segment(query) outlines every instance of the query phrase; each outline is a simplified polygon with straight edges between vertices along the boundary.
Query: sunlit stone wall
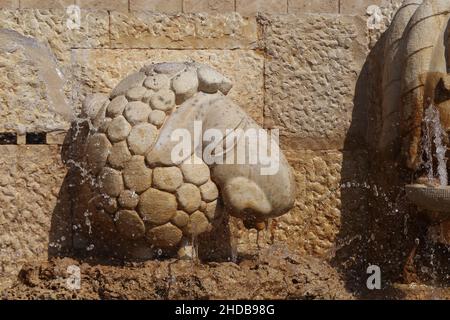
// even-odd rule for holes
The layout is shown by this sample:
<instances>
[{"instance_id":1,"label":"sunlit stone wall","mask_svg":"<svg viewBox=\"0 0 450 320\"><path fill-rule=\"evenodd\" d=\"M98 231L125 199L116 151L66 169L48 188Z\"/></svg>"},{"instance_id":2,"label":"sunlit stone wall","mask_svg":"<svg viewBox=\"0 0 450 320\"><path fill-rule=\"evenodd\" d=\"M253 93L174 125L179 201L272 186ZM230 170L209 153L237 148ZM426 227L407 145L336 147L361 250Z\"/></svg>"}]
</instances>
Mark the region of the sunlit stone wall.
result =
<instances>
[{"instance_id":1,"label":"sunlit stone wall","mask_svg":"<svg viewBox=\"0 0 450 320\"><path fill-rule=\"evenodd\" d=\"M366 190L360 187L367 179L367 156L365 142L365 115L354 110L355 86L373 39L379 36L376 30L368 30L366 9L371 3L383 6L386 12L394 10L391 1L383 0L258 1L124 0L110 1L20 0L0 0L0 26L34 38L50 49L63 82L65 100L77 114L85 95L95 92L108 92L126 75L151 62L193 60L211 65L234 81L234 86L229 95L265 128L280 128L282 148L295 171L298 193L294 209L288 214L272 222L267 230L262 232L260 244L266 246L274 242L284 242L289 250L330 259L363 231L367 209ZM32 259L45 259L50 255L70 249L71 204L63 183L66 171L61 161L60 150L68 123L53 111L59 108L51 98L52 86L45 81L22 47L0 51L0 288L7 286L23 263ZM256 252L256 230L248 231L238 221L232 221L232 231L241 252ZM78 27L73 26L73 11L67 11L67 7L76 2L81 8Z\"/></svg>"}]
</instances>

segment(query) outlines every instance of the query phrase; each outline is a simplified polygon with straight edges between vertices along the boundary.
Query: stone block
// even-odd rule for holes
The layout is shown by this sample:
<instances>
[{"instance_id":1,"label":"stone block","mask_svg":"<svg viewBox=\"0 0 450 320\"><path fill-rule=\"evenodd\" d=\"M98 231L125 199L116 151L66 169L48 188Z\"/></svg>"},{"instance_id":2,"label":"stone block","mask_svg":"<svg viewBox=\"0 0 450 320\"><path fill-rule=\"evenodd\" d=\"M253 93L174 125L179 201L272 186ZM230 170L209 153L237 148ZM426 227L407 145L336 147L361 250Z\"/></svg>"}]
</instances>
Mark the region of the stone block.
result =
<instances>
[{"instance_id":1,"label":"stone block","mask_svg":"<svg viewBox=\"0 0 450 320\"><path fill-rule=\"evenodd\" d=\"M296 14L301 13L339 13L339 0L313 0L315 1L307 0L288 0L288 13L292 13Z\"/></svg>"},{"instance_id":2,"label":"stone block","mask_svg":"<svg viewBox=\"0 0 450 320\"><path fill-rule=\"evenodd\" d=\"M233 13L212 15L198 14L191 14L169 15L146 12L133 12L129 14L111 12L111 44L113 48L159 48L182 49L242 49L255 48L257 44L257 27L255 18L243 18L239 14Z\"/></svg>"},{"instance_id":3,"label":"stone block","mask_svg":"<svg viewBox=\"0 0 450 320\"><path fill-rule=\"evenodd\" d=\"M358 216L367 219L367 195L364 186L367 176L367 157L364 151L357 151L349 153L343 153L339 151L298 151L286 153L289 163L293 166L297 187L297 194L294 208L287 214L270 221L267 230L260 232L259 245L263 247L273 244L284 244L288 250L293 250L300 254L311 255L323 258L332 258L337 250L345 246L351 236L358 237L359 233L350 233L349 239L342 229L353 224L348 221L348 216ZM237 242L238 252L257 252L256 240L257 236L256 230L246 230L240 221L233 220L232 225L232 232ZM357 225L364 226L364 222L359 221Z\"/></svg>"},{"instance_id":4,"label":"stone block","mask_svg":"<svg viewBox=\"0 0 450 320\"><path fill-rule=\"evenodd\" d=\"M69 5L73 5L74 4L74 0L20 0L20 8L23 9L66 9Z\"/></svg>"},{"instance_id":5,"label":"stone block","mask_svg":"<svg viewBox=\"0 0 450 320\"><path fill-rule=\"evenodd\" d=\"M340 13L344 14L348 14L365 15L366 13L367 8L371 5L385 6L389 5L391 1L389 0L342 0L344 1L340 1Z\"/></svg>"},{"instance_id":6,"label":"stone block","mask_svg":"<svg viewBox=\"0 0 450 320\"><path fill-rule=\"evenodd\" d=\"M80 8L85 9L105 10L118 11L127 12L129 8L128 7L128 0L106 0L108 1L100 0L75 0L75 4L79 6Z\"/></svg>"},{"instance_id":7,"label":"stone block","mask_svg":"<svg viewBox=\"0 0 450 320\"><path fill-rule=\"evenodd\" d=\"M71 243L69 235L70 225L70 206L65 188L64 179L66 171L60 159L60 148L56 146L26 146L0 146L0 203L3 203L0 207L0 289L5 287L16 278L22 264L31 260L44 260L48 257L69 248Z\"/></svg>"},{"instance_id":8,"label":"stone block","mask_svg":"<svg viewBox=\"0 0 450 320\"><path fill-rule=\"evenodd\" d=\"M19 8L19 0L0 0L0 9L15 9Z\"/></svg>"},{"instance_id":9,"label":"stone block","mask_svg":"<svg viewBox=\"0 0 450 320\"><path fill-rule=\"evenodd\" d=\"M343 149L352 120L354 91L357 79L367 53L367 41L365 23L362 18L354 16L319 15L306 14L301 15L267 16L259 17L268 20L263 33L263 40L267 56L265 67L265 126L280 129L280 135L295 145L295 149ZM354 134L364 135L363 131Z\"/></svg>"},{"instance_id":10,"label":"stone block","mask_svg":"<svg viewBox=\"0 0 450 320\"><path fill-rule=\"evenodd\" d=\"M244 16L253 16L259 13L282 14L286 14L288 11L288 0L236 0L236 11Z\"/></svg>"},{"instance_id":11,"label":"stone block","mask_svg":"<svg viewBox=\"0 0 450 320\"><path fill-rule=\"evenodd\" d=\"M198 12L207 13L220 13L231 12L235 11L235 0L183 0L183 12L188 13L200 13Z\"/></svg>"},{"instance_id":12,"label":"stone block","mask_svg":"<svg viewBox=\"0 0 450 320\"><path fill-rule=\"evenodd\" d=\"M172 14L177 13L182 13L182 4L183 0L130 0L130 11L148 11L155 12Z\"/></svg>"}]
</instances>

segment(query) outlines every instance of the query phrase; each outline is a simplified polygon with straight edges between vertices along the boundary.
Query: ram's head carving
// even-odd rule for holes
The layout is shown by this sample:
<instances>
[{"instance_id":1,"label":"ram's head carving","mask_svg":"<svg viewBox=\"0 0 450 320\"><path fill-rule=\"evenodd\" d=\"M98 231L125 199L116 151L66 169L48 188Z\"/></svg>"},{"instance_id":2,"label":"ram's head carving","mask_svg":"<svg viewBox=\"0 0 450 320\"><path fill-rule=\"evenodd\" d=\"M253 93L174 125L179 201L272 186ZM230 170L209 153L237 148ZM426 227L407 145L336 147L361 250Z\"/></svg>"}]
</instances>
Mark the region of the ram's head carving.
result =
<instances>
[{"instance_id":1,"label":"ram's head carving","mask_svg":"<svg viewBox=\"0 0 450 320\"><path fill-rule=\"evenodd\" d=\"M82 119L74 124L72 130L73 144L67 161L80 177L77 182L79 197L74 206L80 225L89 224L91 235L113 249L130 252L148 248L177 249L188 240L206 232L214 232L214 227L225 213L241 218L248 227L262 228L267 220L284 214L293 206L295 189L291 169L278 147L277 142L268 135L240 108L226 96L232 85L230 80L207 66L195 63L161 63L147 66L122 80L109 96L98 94L88 97L84 104ZM239 150L248 152L239 155ZM229 139L232 133L236 138Z\"/></svg>"}]
</instances>

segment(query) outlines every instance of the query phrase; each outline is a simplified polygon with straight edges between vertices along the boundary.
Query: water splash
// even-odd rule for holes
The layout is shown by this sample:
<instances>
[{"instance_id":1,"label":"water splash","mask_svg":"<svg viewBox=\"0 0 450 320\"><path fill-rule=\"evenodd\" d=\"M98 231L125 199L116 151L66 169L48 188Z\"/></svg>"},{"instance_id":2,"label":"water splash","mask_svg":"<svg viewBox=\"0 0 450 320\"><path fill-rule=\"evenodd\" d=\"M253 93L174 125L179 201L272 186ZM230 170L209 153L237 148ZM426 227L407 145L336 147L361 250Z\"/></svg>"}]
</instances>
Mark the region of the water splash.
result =
<instances>
[{"instance_id":1,"label":"water splash","mask_svg":"<svg viewBox=\"0 0 450 320\"><path fill-rule=\"evenodd\" d=\"M64 92L64 83L65 83L62 72L58 69L56 59L50 49L46 46L33 38L24 36L15 31L7 29L0 29L0 51L9 53L14 52L20 48L23 48L28 60L36 66L39 72L39 76L46 86L46 94L54 112L63 117L64 120L71 121L74 117L73 111L67 102Z\"/></svg>"},{"instance_id":2,"label":"water splash","mask_svg":"<svg viewBox=\"0 0 450 320\"><path fill-rule=\"evenodd\" d=\"M441 186L448 186L447 161L445 156L447 148L443 141L444 131L441 124L439 110L433 105L431 104L425 111L425 116L423 120L424 124L424 128L422 138L422 149L426 159L424 166L427 172L427 176L430 182L434 181L435 173L433 163L433 141L435 148L435 157L437 161L437 165L436 172Z\"/></svg>"}]
</instances>

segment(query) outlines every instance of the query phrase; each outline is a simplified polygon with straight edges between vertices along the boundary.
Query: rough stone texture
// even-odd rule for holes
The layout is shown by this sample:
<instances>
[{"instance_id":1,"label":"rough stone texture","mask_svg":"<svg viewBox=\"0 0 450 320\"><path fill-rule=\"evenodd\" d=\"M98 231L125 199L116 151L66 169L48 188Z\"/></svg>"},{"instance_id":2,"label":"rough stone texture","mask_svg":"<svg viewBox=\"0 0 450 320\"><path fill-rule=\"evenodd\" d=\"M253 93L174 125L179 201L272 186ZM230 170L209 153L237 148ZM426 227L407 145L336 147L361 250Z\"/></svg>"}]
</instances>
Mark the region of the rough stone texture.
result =
<instances>
[{"instance_id":1,"label":"rough stone texture","mask_svg":"<svg viewBox=\"0 0 450 320\"><path fill-rule=\"evenodd\" d=\"M169 223L149 229L146 234L146 237L149 242L157 247L169 248L177 246L181 240L183 235L181 230L169 222Z\"/></svg>"},{"instance_id":2,"label":"rough stone texture","mask_svg":"<svg viewBox=\"0 0 450 320\"><path fill-rule=\"evenodd\" d=\"M206 13L220 13L231 12L235 10L234 0L183 0L183 12L190 13L197 13L201 12Z\"/></svg>"},{"instance_id":3,"label":"rough stone texture","mask_svg":"<svg viewBox=\"0 0 450 320\"><path fill-rule=\"evenodd\" d=\"M214 200L218 198L219 193L218 192L217 186L211 181L209 181L204 184L200 186L200 190L202 199L205 201L209 202Z\"/></svg>"},{"instance_id":4,"label":"rough stone texture","mask_svg":"<svg viewBox=\"0 0 450 320\"><path fill-rule=\"evenodd\" d=\"M113 168L118 169L123 169L127 161L131 159L131 154L128 148L127 142L125 141L119 141L121 142L114 143L112 146L111 151L108 157L108 162Z\"/></svg>"},{"instance_id":5,"label":"rough stone texture","mask_svg":"<svg viewBox=\"0 0 450 320\"><path fill-rule=\"evenodd\" d=\"M179 168L175 167L168 167L166 168L160 167L153 169L153 182L154 186L161 190L173 192L182 184L183 180L183 176Z\"/></svg>"},{"instance_id":6,"label":"rough stone texture","mask_svg":"<svg viewBox=\"0 0 450 320\"><path fill-rule=\"evenodd\" d=\"M126 105L127 105L128 101L125 96L121 95L116 97L109 103L106 111L106 115L110 117L115 117L121 114L124 110Z\"/></svg>"},{"instance_id":7,"label":"rough stone texture","mask_svg":"<svg viewBox=\"0 0 450 320\"><path fill-rule=\"evenodd\" d=\"M296 13L294 14L302 13L339 13L339 0L312 0L314 1L308 0L288 0L288 13ZM341 2L348 2L348 0L345 0Z\"/></svg>"},{"instance_id":8,"label":"rough stone texture","mask_svg":"<svg viewBox=\"0 0 450 320\"><path fill-rule=\"evenodd\" d=\"M228 15L210 16L200 30L203 34L185 38L186 33L192 35L196 24L201 25L202 15L183 15L175 17L142 13L126 22L126 15L112 13L113 45L124 49L105 49L109 44L107 11L83 12L82 30L67 31L65 27L66 18L64 11L14 11L0 10L0 25L36 36L52 48L64 74L69 74L67 66L73 54L73 72L78 88L74 91L77 101L89 92L109 92L124 76L150 62L193 59L214 66L233 81L234 86L230 93L231 98L237 101L259 121L265 103L265 126L283 128L281 142L291 164L295 167L298 192L295 208L289 214L271 222L267 231L260 232L260 246L265 247L274 241L301 254L311 254L324 258L333 258L337 252L351 248L368 230L363 230L367 216L365 187L372 194L374 185L364 186L367 157L363 151L350 150L344 142L351 120L355 126L360 119L351 119L356 78L367 50L366 17L304 15L267 17L263 16L259 19L261 47L266 50L266 59L257 51L248 49L256 48L256 27L252 19L242 21L249 24L246 34L239 25L237 39L218 27ZM28 170L8 170L8 174L0 174L0 197L4 196L7 200L0 210L0 219L15 223L0 223L0 227L16 231L1 231L2 236L11 239L6 246L1 246L2 282L6 283L16 276L19 265L24 261L46 256L43 243L32 239L48 237L48 222L55 203L54 193L46 190L60 187L63 173L43 164L58 160L57 152L46 153L41 150L26 168L40 167L38 171L29 174L39 183L15 189L3 181L25 184L23 179L16 178ZM0 62L6 64L6 72L0 73L0 98L23 97L13 101L6 120L0 115L0 128L3 123L28 123L33 130L55 115L46 111L31 119L20 119L26 114L21 107L37 101L44 107L46 88L38 79L36 69L25 64L23 53L16 52ZM244 230L241 223L233 223L233 232L239 240L238 252L256 252L256 230ZM6 168L14 167L17 147L0 146L6 152L1 152L0 163L9 163ZM39 223L26 225L16 221L23 207L39 216ZM20 288L41 297L56 295L49 289L56 282L56 278L44 289L39 286L33 289L21 283ZM120 274L115 280L104 282L119 296L139 296L139 293L123 293L123 288L116 287L124 277ZM114 297L110 291L92 289L92 295L99 297ZM200 207L208 217L213 202ZM362 260L360 253L355 251L348 261ZM363 5L357 14L363 16L367 4L379 3L375 0ZM16 260L16 246L26 253ZM232 48L236 50L211 50L211 48ZM341 1L341 8L345 8L350 1ZM148 49L150 48L168 48L185 50ZM175 37L164 37L173 31ZM87 277L88 284L95 277ZM175 224L176 214L170 221ZM357 130L356 135L361 137L361 131ZM1 164L0 171L7 170ZM13 179L7 176L13 171ZM136 35L138 40L129 41ZM320 5L315 1L309 4ZM129 45L137 49L128 49ZM344 149L343 153L335 149ZM210 275L210 269L204 273Z\"/></svg>"},{"instance_id":9,"label":"rough stone texture","mask_svg":"<svg viewBox=\"0 0 450 320\"><path fill-rule=\"evenodd\" d=\"M341 14L352 14L365 15L366 13L366 9L371 5L385 6L389 4L392 0L353 0L349 1L341 1L340 10Z\"/></svg>"},{"instance_id":10,"label":"rough stone texture","mask_svg":"<svg viewBox=\"0 0 450 320\"><path fill-rule=\"evenodd\" d=\"M130 132L132 127L131 126L124 117L120 115L121 116L119 116L112 120L108 127L107 134L108 132L108 138L109 138L111 142L118 142L123 140L127 138Z\"/></svg>"},{"instance_id":11,"label":"rough stone texture","mask_svg":"<svg viewBox=\"0 0 450 320\"><path fill-rule=\"evenodd\" d=\"M122 192L124 187L123 180L121 172L111 168L105 167L99 174L100 190L108 195L112 197L117 197Z\"/></svg>"},{"instance_id":12,"label":"rough stone texture","mask_svg":"<svg viewBox=\"0 0 450 320\"><path fill-rule=\"evenodd\" d=\"M7 299L26 299L30 297L37 299L165 299L173 300L178 299L257 299L352 299L353 297L346 289L343 281L330 265L323 261L309 257L303 257L278 247L274 247L261 253L259 257L241 258L236 262L193 264L189 261L176 260L156 261L149 261L138 265L125 267L92 265L71 259L57 259L42 263L33 262L24 266L20 279L16 280L13 288L5 291L2 295ZM67 270L68 265L78 265L81 269L81 290L71 291L66 288ZM169 282L171 275L175 281ZM236 290L237 282L240 289ZM122 285L126 282L127 286Z\"/></svg>"},{"instance_id":13,"label":"rough stone texture","mask_svg":"<svg viewBox=\"0 0 450 320\"><path fill-rule=\"evenodd\" d=\"M0 0L0 8L3 9L3 8L10 9L14 9L19 8L19 0Z\"/></svg>"},{"instance_id":14,"label":"rough stone texture","mask_svg":"<svg viewBox=\"0 0 450 320\"><path fill-rule=\"evenodd\" d=\"M233 87L227 96L235 101L260 124L262 123L262 116L264 104L264 86L263 69L264 63L263 56L256 52L249 50L161 50L113 50L103 49L101 50L73 50L76 62L77 74L82 85L80 89L82 96L96 92L109 93L119 81L133 70L137 71L146 64L167 61L179 61L192 60L202 63L206 63L220 72L233 81ZM293 95L298 95L297 90ZM111 65L115 66L113 71Z\"/></svg>"},{"instance_id":15,"label":"rough stone texture","mask_svg":"<svg viewBox=\"0 0 450 320\"><path fill-rule=\"evenodd\" d=\"M199 186L203 184L208 181L210 175L210 171L207 165L200 160L200 163L197 163L195 159L191 158L184 163L180 166L182 171L185 181L193 184Z\"/></svg>"},{"instance_id":16,"label":"rough stone texture","mask_svg":"<svg viewBox=\"0 0 450 320\"><path fill-rule=\"evenodd\" d=\"M184 227L188 224L189 220L189 215L183 211L179 210L178 210L174 216L172 217L171 222L175 225L180 228Z\"/></svg>"},{"instance_id":17,"label":"rough stone texture","mask_svg":"<svg viewBox=\"0 0 450 320\"><path fill-rule=\"evenodd\" d=\"M143 222L137 213L137 212L130 210L121 210L117 212L115 219L115 224L120 234L124 236L129 239L138 239L143 237L145 232L145 227Z\"/></svg>"},{"instance_id":18,"label":"rough stone texture","mask_svg":"<svg viewBox=\"0 0 450 320\"><path fill-rule=\"evenodd\" d=\"M20 0L20 8L23 9L66 9L69 5L73 5L74 4L74 0Z\"/></svg>"},{"instance_id":19,"label":"rough stone texture","mask_svg":"<svg viewBox=\"0 0 450 320\"><path fill-rule=\"evenodd\" d=\"M264 115L265 126L280 128L282 135L295 138L296 148L305 149L342 149L352 119L353 95L357 78L366 54L365 22L360 17L340 16L300 15L263 17L268 24L264 31L264 43L268 57L265 70L266 79L265 84L266 94Z\"/></svg>"},{"instance_id":20,"label":"rough stone texture","mask_svg":"<svg viewBox=\"0 0 450 320\"><path fill-rule=\"evenodd\" d=\"M143 192L151 186L152 182L152 170L145 165L145 161L143 156L135 155L126 165L123 172L123 176L126 187L134 191L139 192Z\"/></svg>"},{"instance_id":21,"label":"rough stone texture","mask_svg":"<svg viewBox=\"0 0 450 320\"><path fill-rule=\"evenodd\" d=\"M144 10L148 11L173 14L182 12L182 6L183 0L129 0L130 6L130 11L140 11Z\"/></svg>"},{"instance_id":22,"label":"rough stone texture","mask_svg":"<svg viewBox=\"0 0 450 320\"><path fill-rule=\"evenodd\" d=\"M0 289L5 288L15 278L24 262L37 259L43 260L58 251L63 252L70 247L71 240L67 233L71 228L67 187L63 182L66 171L60 159L60 148L56 146L6 146L0 145L0 152L0 214Z\"/></svg>"},{"instance_id":23,"label":"rough stone texture","mask_svg":"<svg viewBox=\"0 0 450 320\"><path fill-rule=\"evenodd\" d=\"M187 183L188 184L184 184L178 188L176 194L178 202L182 209L187 212L191 213L195 211L199 208L201 201L201 197L199 189L195 185Z\"/></svg>"},{"instance_id":24,"label":"rough stone texture","mask_svg":"<svg viewBox=\"0 0 450 320\"><path fill-rule=\"evenodd\" d=\"M128 138L128 145L133 154L140 155L144 155L148 151L155 141L157 136L157 132L156 127L151 124L146 123L142 123L137 125L132 129Z\"/></svg>"},{"instance_id":25,"label":"rough stone texture","mask_svg":"<svg viewBox=\"0 0 450 320\"><path fill-rule=\"evenodd\" d=\"M150 113L149 118L149 122L158 127L159 127L163 124L165 119L166 119L166 115L163 111L159 110L154 110Z\"/></svg>"},{"instance_id":26,"label":"rough stone texture","mask_svg":"<svg viewBox=\"0 0 450 320\"><path fill-rule=\"evenodd\" d=\"M149 115L151 111L150 107L146 104L142 102L138 101L135 101L128 103L126 107L125 106L124 115L125 117L131 125L135 125L139 123L147 121Z\"/></svg>"},{"instance_id":27,"label":"rough stone texture","mask_svg":"<svg viewBox=\"0 0 450 320\"><path fill-rule=\"evenodd\" d=\"M254 48L257 40L257 27L254 18L244 18L235 13L213 15L191 14L176 15L170 16L160 14L145 12L135 12L128 14L113 12L111 14L111 43L114 48L169 48L214 49Z\"/></svg>"},{"instance_id":28,"label":"rough stone texture","mask_svg":"<svg viewBox=\"0 0 450 320\"><path fill-rule=\"evenodd\" d=\"M101 48L109 44L109 37L108 33L109 23L108 11L92 11L81 10L81 24L79 29L68 29L67 24L68 15L65 10L52 9L48 10L25 9L16 11L0 10L0 25L4 28L14 30L26 36L34 37L40 42L50 48L52 53L56 58L57 67L62 75L64 84L64 91L67 97L67 103L77 110L82 106L77 91L79 84L71 65L71 48ZM70 124L59 117L55 117L49 97L49 93L55 93L53 85L46 84L40 79L36 63L37 59L31 59L31 64L22 49L15 51L13 55L6 58L0 49L0 59L6 70L1 72L0 103L9 107L0 111L0 131L15 131L24 127L29 131L49 131L53 128L60 128L67 129ZM12 128L4 128L12 124L16 125ZM45 61L51 61L48 57Z\"/></svg>"},{"instance_id":29,"label":"rough stone texture","mask_svg":"<svg viewBox=\"0 0 450 320\"><path fill-rule=\"evenodd\" d=\"M264 246L273 242L282 243L302 254L306 254L326 258L332 258L337 250L346 249L362 230L358 230L358 223L362 228L366 223L367 198L364 183L367 179L367 157L363 151L356 151L343 154L338 151L310 151L306 150L286 155L294 169L297 187L297 193L295 206L289 213L270 222L267 230L260 233L261 240L260 245ZM246 231L239 222L233 232L238 240L238 251L253 250L251 244L256 242L256 230Z\"/></svg>"},{"instance_id":30,"label":"rough stone texture","mask_svg":"<svg viewBox=\"0 0 450 320\"><path fill-rule=\"evenodd\" d=\"M283 14L287 13L288 7L288 0L236 0L236 11L241 14L245 16L250 16L254 15L259 12L260 13L264 13Z\"/></svg>"},{"instance_id":31,"label":"rough stone texture","mask_svg":"<svg viewBox=\"0 0 450 320\"><path fill-rule=\"evenodd\" d=\"M200 211L196 211L190 215L189 222L188 224L185 228L185 232L189 235L197 236L207 231L210 227L209 221L208 220L205 215L205 214Z\"/></svg>"},{"instance_id":32,"label":"rough stone texture","mask_svg":"<svg viewBox=\"0 0 450 320\"><path fill-rule=\"evenodd\" d=\"M111 144L105 134L98 133L91 136L88 140L87 149L86 147L87 155L87 160L88 168L93 172L91 173L96 174L105 166L111 148Z\"/></svg>"},{"instance_id":33,"label":"rough stone texture","mask_svg":"<svg viewBox=\"0 0 450 320\"><path fill-rule=\"evenodd\" d=\"M139 201L139 197L138 194L132 191L128 190L123 190L125 191L122 191L118 198L119 205L124 208L129 209L133 209L137 206Z\"/></svg>"},{"instance_id":34,"label":"rough stone texture","mask_svg":"<svg viewBox=\"0 0 450 320\"><path fill-rule=\"evenodd\" d=\"M150 223L154 224L161 225L169 221L176 213L177 206L177 202L175 196L169 193L155 189L151 188L146 191L140 196L140 201L138 206L139 213L143 216L143 220Z\"/></svg>"},{"instance_id":35,"label":"rough stone texture","mask_svg":"<svg viewBox=\"0 0 450 320\"><path fill-rule=\"evenodd\" d=\"M120 11L127 12L128 10L128 0L111 0L107 1L89 0L75 0L75 4L82 8L86 8L100 10L107 10Z\"/></svg>"}]
</instances>

